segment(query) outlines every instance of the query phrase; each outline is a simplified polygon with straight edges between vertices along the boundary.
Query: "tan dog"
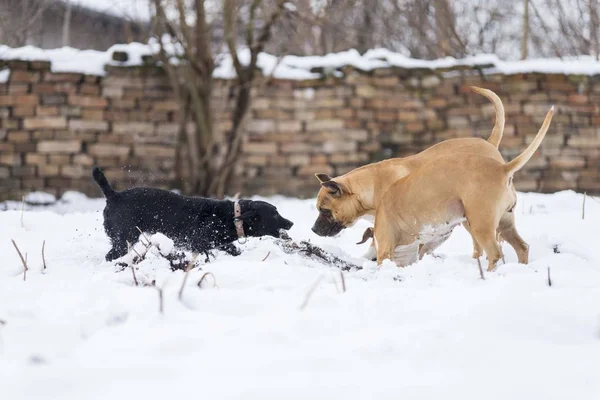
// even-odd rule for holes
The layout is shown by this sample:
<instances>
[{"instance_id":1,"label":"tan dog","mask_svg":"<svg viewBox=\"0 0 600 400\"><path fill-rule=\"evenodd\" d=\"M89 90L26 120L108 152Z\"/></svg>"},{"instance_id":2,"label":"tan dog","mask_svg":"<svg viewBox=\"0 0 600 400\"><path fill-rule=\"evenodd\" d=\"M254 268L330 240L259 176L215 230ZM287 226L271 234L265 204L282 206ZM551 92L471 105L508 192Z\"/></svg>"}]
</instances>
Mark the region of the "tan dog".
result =
<instances>
[{"instance_id":1,"label":"tan dog","mask_svg":"<svg viewBox=\"0 0 600 400\"><path fill-rule=\"evenodd\" d=\"M524 152L508 163L500 162L491 158L473 154L448 154L426 164L416 171L394 183L382 197L377 208L374 231L377 250L377 263L381 264L384 259L393 259L400 267L418 261L419 245L427 245L449 235L457 224L467 220L474 240L483 247L489 262L488 271L494 271L496 263L501 256L501 251L496 239L496 231L508 220L513 223L512 213L516 203L515 193L512 189L513 175L526 164L538 148L544 138L552 119L554 107L546 115L542 126L533 141Z\"/></svg>"},{"instance_id":2,"label":"tan dog","mask_svg":"<svg viewBox=\"0 0 600 400\"><path fill-rule=\"evenodd\" d=\"M385 191L398 180L417 170L426 163L446 154L455 153L474 153L492 158L500 162L505 162L497 149L503 134L505 120L503 104L498 96L490 90L472 87L474 91L488 98L494 106L496 114L496 120L491 134L487 141L479 138L461 138L446 140L410 157L391 159L357 168L340 177L332 178L325 174L315 174L322 186L317 197L317 207L319 215L312 229L319 236L335 236L343 229L354 224L359 217L376 214L376 205ZM502 235L516 251L521 263L528 263L528 246L516 231L513 220L507 221L502 226ZM445 240L441 237L439 243L431 243L421 248L421 256L432 251ZM477 242L473 240L473 258L480 258L482 250ZM366 258L376 257L373 243ZM465 228L470 229L465 222ZM512 185L511 190L516 193Z\"/></svg>"}]
</instances>

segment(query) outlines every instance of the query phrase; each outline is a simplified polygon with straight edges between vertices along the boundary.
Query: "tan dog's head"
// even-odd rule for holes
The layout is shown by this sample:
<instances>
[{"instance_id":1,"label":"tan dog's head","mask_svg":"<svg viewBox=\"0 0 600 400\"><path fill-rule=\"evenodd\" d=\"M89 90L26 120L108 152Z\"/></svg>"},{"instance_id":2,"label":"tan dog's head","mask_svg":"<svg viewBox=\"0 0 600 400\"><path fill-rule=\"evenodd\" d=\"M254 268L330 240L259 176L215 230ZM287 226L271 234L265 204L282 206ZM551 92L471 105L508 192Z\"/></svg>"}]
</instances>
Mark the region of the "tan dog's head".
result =
<instances>
[{"instance_id":1,"label":"tan dog's head","mask_svg":"<svg viewBox=\"0 0 600 400\"><path fill-rule=\"evenodd\" d=\"M312 228L313 232L320 236L335 236L345 228L353 224L360 215L360 204L356 196L350 192L346 185L332 178L326 174L314 174L321 183L321 188L317 196L317 207L319 215Z\"/></svg>"}]
</instances>

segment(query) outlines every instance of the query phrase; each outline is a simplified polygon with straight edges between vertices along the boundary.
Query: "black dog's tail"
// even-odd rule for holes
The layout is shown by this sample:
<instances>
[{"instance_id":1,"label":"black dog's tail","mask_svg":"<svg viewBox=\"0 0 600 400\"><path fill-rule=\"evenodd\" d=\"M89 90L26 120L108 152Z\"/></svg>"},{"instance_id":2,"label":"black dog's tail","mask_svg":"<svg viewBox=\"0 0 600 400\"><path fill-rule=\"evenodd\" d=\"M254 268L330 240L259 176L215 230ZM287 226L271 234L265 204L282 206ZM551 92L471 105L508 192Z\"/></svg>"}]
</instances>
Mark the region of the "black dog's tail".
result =
<instances>
[{"instance_id":1,"label":"black dog's tail","mask_svg":"<svg viewBox=\"0 0 600 400\"><path fill-rule=\"evenodd\" d=\"M93 177L96 182L101 189L104 195L108 199L114 197L117 193L110 185L106 177L102 171L99 167L93 167Z\"/></svg>"}]
</instances>

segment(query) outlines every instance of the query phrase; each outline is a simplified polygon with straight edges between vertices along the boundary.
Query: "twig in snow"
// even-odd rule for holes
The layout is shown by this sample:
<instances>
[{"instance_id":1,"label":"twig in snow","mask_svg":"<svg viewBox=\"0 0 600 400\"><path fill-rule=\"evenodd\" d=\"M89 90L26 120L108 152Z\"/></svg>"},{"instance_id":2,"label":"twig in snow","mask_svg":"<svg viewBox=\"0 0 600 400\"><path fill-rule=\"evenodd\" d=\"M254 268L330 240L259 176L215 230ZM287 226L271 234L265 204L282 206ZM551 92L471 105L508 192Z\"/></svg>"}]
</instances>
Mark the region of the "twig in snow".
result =
<instances>
[{"instance_id":1,"label":"twig in snow","mask_svg":"<svg viewBox=\"0 0 600 400\"><path fill-rule=\"evenodd\" d=\"M302 241L299 243L289 240L278 239L273 242L280 247L286 254L290 254L297 253L302 255L325 263L331 266L336 267L343 271L360 270L363 268L362 267L343 260L338 257L307 241Z\"/></svg>"},{"instance_id":2,"label":"twig in snow","mask_svg":"<svg viewBox=\"0 0 600 400\"><path fill-rule=\"evenodd\" d=\"M586 197L586 193L585 191L583 196L582 211L582 220L586 219L585 218L585 209Z\"/></svg>"},{"instance_id":3,"label":"twig in snow","mask_svg":"<svg viewBox=\"0 0 600 400\"><path fill-rule=\"evenodd\" d=\"M300 310L304 310L308 303L312 295L320 283L323 278L323 275L320 275L310 288L306 294L304 301L300 307Z\"/></svg>"},{"instance_id":4,"label":"twig in snow","mask_svg":"<svg viewBox=\"0 0 600 400\"><path fill-rule=\"evenodd\" d=\"M147 243L143 243L142 241L142 244L148 248L152 245L151 241L149 239L141 229L137 226L136 227L136 228L144 238L145 240L146 238Z\"/></svg>"},{"instance_id":5,"label":"twig in snow","mask_svg":"<svg viewBox=\"0 0 600 400\"><path fill-rule=\"evenodd\" d=\"M480 274L480 276L482 280L485 280L485 278L481 263L479 258L477 258L478 267Z\"/></svg>"},{"instance_id":6,"label":"twig in snow","mask_svg":"<svg viewBox=\"0 0 600 400\"><path fill-rule=\"evenodd\" d=\"M262 259L263 262L269 257L270 253L270 251L269 251L266 256Z\"/></svg>"},{"instance_id":7,"label":"twig in snow","mask_svg":"<svg viewBox=\"0 0 600 400\"><path fill-rule=\"evenodd\" d=\"M339 270L341 280L342 288L342 292L345 293L346 291L345 277L344 276L343 271Z\"/></svg>"},{"instance_id":8,"label":"twig in snow","mask_svg":"<svg viewBox=\"0 0 600 400\"><path fill-rule=\"evenodd\" d=\"M551 287L552 285L552 283L550 271L550 266L548 266L547 269L547 276L548 286Z\"/></svg>"},{"instance_id":9,"label":"twig in snow","mask_svg":"<svg viewBox=\"0 0 600 400\"><path fill-rule=\"evenodd\" d=\"M22 254L17 245L13 239L11 239L12 243L16 250L22 262L24 268L23 277L25 282L26 280L26 274L29 268L28 269L27 263L25 259Z\"/></svg>"},{"instance_id":10,"label":"twig in snow","mask_svg":"<svg viewBox=\"0 0 600 400\"><path fill-rule=\"evenodd\" d=\"M191 260L189 261L185 270L185 274L182 283L178 296L179 300L181 301L186 282L187 282L188 276L190 271L195 265L196 260L199 254L195 253L194 253Z\"/></svg>"},{"instance_id":11,"label":"twig in snow","mask_svg":"<svg viewBox=\"0 0 600 400\"><path fill-rule=\"evenodd\" d=\"M43 266L43 270L46 270L47 268L47 266L45 258L45 240L43 241L42 250L42 254Z\"/></svg>"},{"instance_id":12,"label":"twig in snow","mask_svg":"<svg viewBox=\"0 0 600 400\"><path fill-rule=\"evenodd\" d=\"M159 295L159 310L160 314L164 314L163 297L163 289L156 286L156 282L154 279L152 282L152 286L158 291Z\"/></svg>"},{"instance_id":13,"label":"twig in snow","mask_svg":"<svg viewBox=\"0 0 600 400\"><path fill-rule=\"evenodd\" d=\"M128 242L127 241L128 246L138 256L138 263L145 259L144 258L137 250L136 250L134 246L133 246ZM133 264L137 264L134 260Z\"/></svg>"},{"instance_id":14,"label":"twig in snow","mask_svg":"<svg viewBox=\"0 0 600 400\"><path fill-rule=\"evenodd\" d=\"M134 264L132 264L130 265L132 272L132 274L135 286L139 286L139 284L136 275L135 271Z\"/></svg>"},{"instance_id":15,"label":"twig in snow","mask_svg":"<svg viewBox=\"0 0 600 400\"><path fill-rule=\"evenodd\" d=\"M202 284L202 283L206 278L208 275L212 276L213 280L213 287L218 287L216 283L216 279L214 275L210 272L205 272L200 279L197 285L200 289Z\"/></svg>"}]
</instances>

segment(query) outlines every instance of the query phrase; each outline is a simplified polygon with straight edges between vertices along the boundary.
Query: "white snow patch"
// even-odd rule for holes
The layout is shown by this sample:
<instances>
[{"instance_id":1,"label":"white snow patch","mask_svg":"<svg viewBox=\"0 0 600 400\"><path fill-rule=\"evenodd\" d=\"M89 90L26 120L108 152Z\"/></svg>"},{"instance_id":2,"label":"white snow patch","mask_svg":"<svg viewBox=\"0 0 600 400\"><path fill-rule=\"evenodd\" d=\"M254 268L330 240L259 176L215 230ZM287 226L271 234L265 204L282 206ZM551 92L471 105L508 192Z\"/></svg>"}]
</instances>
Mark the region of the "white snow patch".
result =
<instances>
[{"instance_id":1,"label":"white snow patch","mask_svg":"<svg viewBox=\"0 0 600 400\"><path fill-rule=\"evenodd\" d=\"M154 233L149 239L151 244L158 247L159 250L164 254L169 254L173 251L174 245L174 241L169 238L161 233Z\"/></svg>"},{"instance_id":2,"label":"white snow patch","mask_svg":"<svg viewBox=\"0 0 600 400\"><path fill-rule=\"evenodd\" d=\"M133 285L131 268L122 269L103 260L111 245L102 228L104 200L71 195L48 207L25 210L22 227L20 208L0 213L0 321L0 375L3 399L98 399L136 397L148 400L191 396L195 392L211 399L251 398L272 399L349 399L370 398L393 399L531 399L598 398L600 394L597 365L600 355L600 251L598 247L599 200L587 196L585 220L581 219L582 196L569 191L550 195L520 193L515 215L518 230L530 245L530 264L518 265L515 252L504 243L505 263L481 281L476 263L471 257L471 237L459 226L437 252L442 258L427 256L411 266L397 269L390 260L378 269L374 262L364 261L362 271L345 273L346 293L342 293L339 271L298 255L287 255L268 238L250 238L237 258L219 252L217 259L189 273L181 301L177 299L185 274L181 271L171 272L167 261L151 250L136 272L139 282L155 282L164 295L164 315L158 313L158 288ZM296 223L289 233L296 240L308 240L354 263L369 245L355 246L369 222L361 220L335 238L320 238L309 230L318 213L314 201L274 197L266 199L278 207L279 212ZM23 267L9 239L14 239L28 259L27 281L23 281ZM218 287L196 285L205 271L214 274ZM307 291L321 275L321 281L301 312ZM47 269L42 273L41 247L44 240ZM552 287L547 286L547 267L551 268Z\"/></svg>"},{"instance_id":3,"label":"white snow patch","mask_svg":"<svg viewBox=\"0 0 600 400\"><path fill-rule=\"evenodd\" d=\"M48 205L56 203L56 197L52 194L44 192L38 191L36 192L31 192L24 196L24 200L27 204L34 205Z\"/></svg>"}]
</instances>

